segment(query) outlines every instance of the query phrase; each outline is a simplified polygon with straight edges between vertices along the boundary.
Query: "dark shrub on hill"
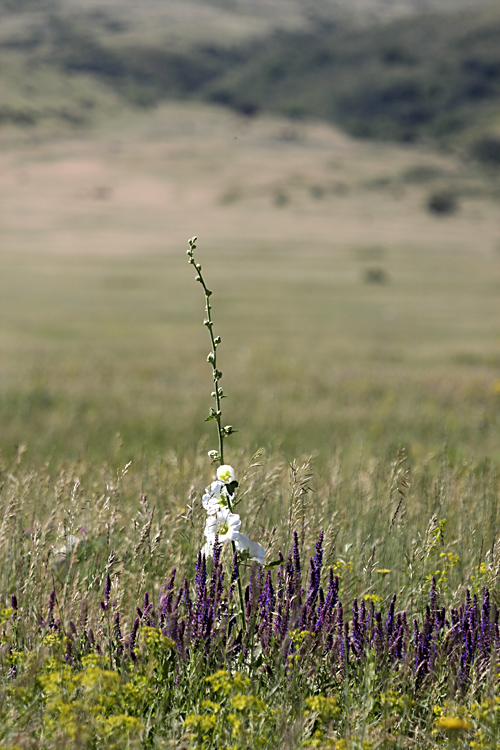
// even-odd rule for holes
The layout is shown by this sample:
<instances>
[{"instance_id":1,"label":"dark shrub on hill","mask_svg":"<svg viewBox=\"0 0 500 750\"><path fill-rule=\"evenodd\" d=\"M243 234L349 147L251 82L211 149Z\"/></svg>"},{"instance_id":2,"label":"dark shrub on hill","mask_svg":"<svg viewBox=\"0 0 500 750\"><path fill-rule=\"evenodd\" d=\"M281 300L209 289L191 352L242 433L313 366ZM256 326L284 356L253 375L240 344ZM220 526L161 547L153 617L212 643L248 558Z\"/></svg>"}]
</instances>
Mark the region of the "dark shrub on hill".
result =
<instances>
[{"instance_id":1,"label":"dark shrub on hill","mask_svg":"<svg viewBox=\"0 0 500 750\"><path fill-rule=\"evenodd\" d=\"M458 203L455 195L450 190L439 190L430 194L427 201L427 208L429 212L435 215L442 216L454 214L458 209Z\"/></svg>"},{"instance_id":2,"label":"dark shrub on hill","mask_svg":"<svg viewBox=\"0 0 500 750\"><path fill-rule=\"evenodd\" d=\"M493 136L486 136L475 141L471 149L472 156L482 163L496 166L500 166L500 138Z\"/></svg>"}]
</instances>

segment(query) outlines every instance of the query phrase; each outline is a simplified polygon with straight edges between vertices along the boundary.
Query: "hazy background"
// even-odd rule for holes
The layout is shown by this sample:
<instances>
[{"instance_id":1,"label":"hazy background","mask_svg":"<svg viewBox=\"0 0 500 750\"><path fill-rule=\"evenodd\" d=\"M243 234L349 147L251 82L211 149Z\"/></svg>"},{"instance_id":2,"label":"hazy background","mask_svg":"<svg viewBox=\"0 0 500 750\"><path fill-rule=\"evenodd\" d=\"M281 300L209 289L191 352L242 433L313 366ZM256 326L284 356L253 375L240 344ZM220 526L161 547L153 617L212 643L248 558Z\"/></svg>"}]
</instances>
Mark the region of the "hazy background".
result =
<instances>
[{"instance_id":1,"label":"hazy background","mask_svg":"<svg viewBox=\"0 0 500 750\"><path fill-rule=\"evenodd\" d=\"M393 455L401 442L414 456L500 457L500 10L497 3L451 0L202 0L0 0L0 443L5 467L23 451L35 463L82 458L119 463L171 452L214 448L211 426L203 424L211 388L202 294L186 261L187 238L199 235L199 256L213 295L216 330L224 339L220 352L227 420L240 430L230 448L235 452L264 446L282 451L286 459L316 452L319 464L339 455L352 464L363 454Z\"/></svg>"}]
</instances>

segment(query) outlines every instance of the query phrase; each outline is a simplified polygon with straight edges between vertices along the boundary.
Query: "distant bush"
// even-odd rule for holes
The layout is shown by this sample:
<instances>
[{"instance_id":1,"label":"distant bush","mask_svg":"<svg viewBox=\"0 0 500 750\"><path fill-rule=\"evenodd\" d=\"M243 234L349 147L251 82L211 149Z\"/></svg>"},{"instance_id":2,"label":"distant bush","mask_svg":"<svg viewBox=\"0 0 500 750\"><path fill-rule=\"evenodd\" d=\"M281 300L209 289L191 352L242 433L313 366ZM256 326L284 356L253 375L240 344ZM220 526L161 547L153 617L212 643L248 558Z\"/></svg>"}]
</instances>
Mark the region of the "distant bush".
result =
<instances>
[{"instance_id":1,"label":"distant bush","mask_svg":"<svg viewBox=\"0 0 500 750\"><path fill-rule=\"evenodd\" d=\"M24 126L28 126L36 124L38 117L37 113L27 109L7 106L0 106L0 124L11 124Z\"/></svg>"},{"instance_id":2,"label":"distant bush","mask_svg":"<svg viewBox=\"0 0 500 750\"><path fill-rule=\"evenodd\" d=\"M389 276L383 268L379 267L372 267L366 269L363 275L363 279L365 283L374 284L387 284L389 281Z\"/></svg>"},{"instance_id":3,"label":"distant bush","mask_svg":"<svg viewBox=\"0 0 500 750\"><path fill-rule=\"evenodd\" d=\"M434 165L416 164L416 165L409 167L402 173L401 177L404 182L411 184L421 184L433 181L434 180L442 175L442 170Z\"/></svg>"},{"instance_id":4,"label":"distant bush","mask_svg":"<svg viewBox=\"0 0 500 750\"><path fill-rule=\"evenodd\" d=\"M495 136L486 136L477 140L476 140L471 149L472 156L482 163L491 165L500 166L500 138Z\"/></svg>"},{"instance_id":5,"label":"distant bush","mask_svg":"<svg viewBox=\"0 0 500 750\"><path fill-rule=\"evenodd\" d=\"M440 190L431 193L428 198L427 203L427 208L430 213L443 216L446 215L450 215L456 213L458 209L458 204L456 196L450 190Z\"/></svg>"}]
</instances>

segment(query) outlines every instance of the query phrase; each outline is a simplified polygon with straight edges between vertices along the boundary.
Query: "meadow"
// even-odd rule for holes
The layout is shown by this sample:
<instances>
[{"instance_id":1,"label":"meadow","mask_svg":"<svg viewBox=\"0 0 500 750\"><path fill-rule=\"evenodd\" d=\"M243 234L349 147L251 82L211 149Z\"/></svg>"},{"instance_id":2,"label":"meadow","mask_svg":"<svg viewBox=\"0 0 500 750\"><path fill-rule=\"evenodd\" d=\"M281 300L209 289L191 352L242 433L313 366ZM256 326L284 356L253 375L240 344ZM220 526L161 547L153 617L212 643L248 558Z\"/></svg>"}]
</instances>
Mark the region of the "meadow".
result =
<instances>
[{"instance_id":1,"label":"meadow","mask_svg":"<svg viewBox=\"0 0 500 750\"><path fill-rule=\"evenodd\" d=\"M82 132L4 129L1 143L0 406L3 521L0 530L1 627L0 744L2 748L114 747L267 748L497 747L498 737L498 661L500 321L500 249L497 172L421 146L377 145L349 138L328 125L264 116L250 119L206 105L169 103L149 113L127 113ZM225 461L236 469L242 530L267 550L264 567L224 547L220 561L199 558L206 518L201 496L216 474L207 453L218 447L214 422L206 422L213 387L203 295L186 260L187 238L199 234L197 256L213 295L214 330L223 339L217 354L225 394L223 420L239 431L225 442ZM441 215L429 207L433 194L453 195L452 210Z\"/></svg>"}]
</instances>

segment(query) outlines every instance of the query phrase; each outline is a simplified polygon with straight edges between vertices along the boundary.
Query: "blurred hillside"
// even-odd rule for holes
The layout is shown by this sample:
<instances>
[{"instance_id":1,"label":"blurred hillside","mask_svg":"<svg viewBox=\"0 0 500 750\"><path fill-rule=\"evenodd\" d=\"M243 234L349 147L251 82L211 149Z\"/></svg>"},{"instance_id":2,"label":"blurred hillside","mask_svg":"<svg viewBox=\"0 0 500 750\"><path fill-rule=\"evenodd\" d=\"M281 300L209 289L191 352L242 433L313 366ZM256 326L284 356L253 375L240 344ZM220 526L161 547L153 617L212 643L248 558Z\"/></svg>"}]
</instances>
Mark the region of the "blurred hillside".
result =
<instances>
[{"instance_id":1,"label":"blurred hillside","mask_svg":"<svg viewBox=\"0 0 500 750\"><path fill-rule=\"evenodd\" d=\"M91 124L103 115L119 113L125 107L151 107L166 99L204 99L231 107L247 115L268 110L295 117L310 116L328 119L356 136L407 141L430 139L446 144L465 143L484 161L499 161L500 83L500 9L480 0L352 0L347 9L341 0L215 0L172 2L144 0L139 4L123 0L88 0L84 6L76 0L0 0L0 126L45 126L56 123L71 128Z\"/></svg>"}]
</instances>

